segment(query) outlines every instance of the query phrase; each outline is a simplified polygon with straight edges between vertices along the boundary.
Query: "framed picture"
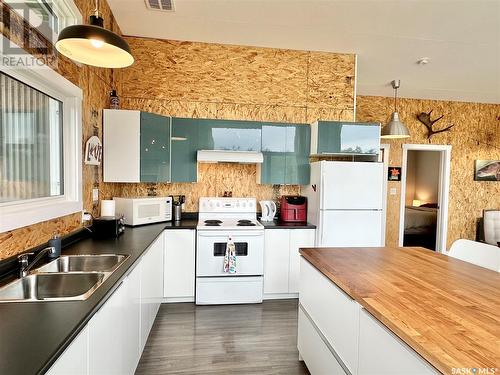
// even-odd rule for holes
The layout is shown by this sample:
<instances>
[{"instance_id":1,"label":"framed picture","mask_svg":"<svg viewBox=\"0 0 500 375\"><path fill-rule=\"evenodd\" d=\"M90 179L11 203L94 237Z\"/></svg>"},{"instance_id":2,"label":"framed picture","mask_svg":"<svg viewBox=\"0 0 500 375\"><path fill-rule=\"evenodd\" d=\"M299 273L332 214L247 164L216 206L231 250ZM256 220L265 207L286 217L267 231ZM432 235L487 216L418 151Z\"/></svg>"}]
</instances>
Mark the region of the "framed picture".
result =
<instances>
[{"instance_id":1,"label":"framed picture","mask_svg":"<svg viewBox=\"0 0 500 375\"><path fill-rule=\"evenodd\" d=\"M85 164L92 165L100 165L102 158L102 145L100 139L96 136L91 136L86 143L85 152L85 156L84 160Z\"/></svg>"},{"instance_id":2,"label":"framed picture","mask_svg":"<svg viewBox=\"0 0 500 375\"><path fill-rule=\"evenodd\" d=\"M401 181L401 167L389 167L388 170L388 181Z\"/></svg>"},{"instance_id":3,"label":"framed picture","mask_svg":"<svg viewBox=\"0 0 500 375\"><path fill-rule=\"evenodd\" d=\"M500 181L500 160L476 160L475 162L474 181Z\"/></svg>"}]
</instances>

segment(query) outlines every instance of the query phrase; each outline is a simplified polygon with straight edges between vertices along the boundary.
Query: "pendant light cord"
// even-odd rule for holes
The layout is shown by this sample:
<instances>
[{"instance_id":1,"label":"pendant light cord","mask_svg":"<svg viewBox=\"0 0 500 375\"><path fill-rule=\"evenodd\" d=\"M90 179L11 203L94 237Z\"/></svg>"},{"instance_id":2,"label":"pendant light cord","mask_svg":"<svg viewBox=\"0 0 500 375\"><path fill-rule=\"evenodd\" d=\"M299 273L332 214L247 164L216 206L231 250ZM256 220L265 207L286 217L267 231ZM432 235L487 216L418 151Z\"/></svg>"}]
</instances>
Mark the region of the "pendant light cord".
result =
<instances>
[{"instance_id":1,"label":"pendant light cord","mask_svg":"<svg viewBox=\"0 0 500 375\"><path fill-rule=\"evenodd\" d=\"M95 0L95 8L94 13L96 17L99 17L99 0Z\"/></svg>"},{"instance_id":2,"label":"pendant light cord","mask_svg":"<svg viewBox=\"0 0 500 375\"><path fill-rule=\"evenodd\" d=\"M394 112L397 112L397 90L399 89L395 88L394 91Z\"/></svg>"}]
</instances>

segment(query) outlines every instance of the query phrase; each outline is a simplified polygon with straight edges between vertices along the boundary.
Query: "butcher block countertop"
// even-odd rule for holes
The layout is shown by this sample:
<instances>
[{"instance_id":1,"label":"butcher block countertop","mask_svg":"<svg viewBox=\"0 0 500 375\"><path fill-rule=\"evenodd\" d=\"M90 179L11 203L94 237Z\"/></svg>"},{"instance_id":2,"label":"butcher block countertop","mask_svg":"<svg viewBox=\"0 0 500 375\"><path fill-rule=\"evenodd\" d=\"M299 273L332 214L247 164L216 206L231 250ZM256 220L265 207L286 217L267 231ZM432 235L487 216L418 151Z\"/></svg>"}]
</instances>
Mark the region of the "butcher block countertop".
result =
<instances>
[{"instance_id":1,"label":"butcher block countertop","mask_svg":"<svg viewBox=\"0 0 500 375\"><path fill-rule=\"evenodd\" d=\"M423 248L382 247L378 248L303 248L299 251L303 257L436 368L446 374L452 373L454 368L480 369L493 369L496 374L500 369L500 274Z\"/></svg>"}]
</instances>

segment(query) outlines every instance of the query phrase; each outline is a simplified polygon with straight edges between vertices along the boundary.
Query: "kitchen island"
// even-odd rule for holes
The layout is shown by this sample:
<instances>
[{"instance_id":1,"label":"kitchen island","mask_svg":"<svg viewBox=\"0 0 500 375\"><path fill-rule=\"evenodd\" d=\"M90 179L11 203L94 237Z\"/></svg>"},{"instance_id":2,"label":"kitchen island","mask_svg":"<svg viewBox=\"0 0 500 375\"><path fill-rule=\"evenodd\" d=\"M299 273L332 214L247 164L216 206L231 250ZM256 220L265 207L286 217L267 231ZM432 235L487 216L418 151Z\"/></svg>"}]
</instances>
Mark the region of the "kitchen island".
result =
<instances>
[{"instance_id":1,"label":"kitchen island","mask_svg":"<svg viewBox=\"0 0 500 375\"><path fill-rule=\"evenodd\" d=\"M312 373L393 374L415 374L434 373L457 374L496 374L500 367L500 274L423 248L380 247L376 248L301 248L299 331L298 345L300 354Z\"/></svg>"}]
</instances>

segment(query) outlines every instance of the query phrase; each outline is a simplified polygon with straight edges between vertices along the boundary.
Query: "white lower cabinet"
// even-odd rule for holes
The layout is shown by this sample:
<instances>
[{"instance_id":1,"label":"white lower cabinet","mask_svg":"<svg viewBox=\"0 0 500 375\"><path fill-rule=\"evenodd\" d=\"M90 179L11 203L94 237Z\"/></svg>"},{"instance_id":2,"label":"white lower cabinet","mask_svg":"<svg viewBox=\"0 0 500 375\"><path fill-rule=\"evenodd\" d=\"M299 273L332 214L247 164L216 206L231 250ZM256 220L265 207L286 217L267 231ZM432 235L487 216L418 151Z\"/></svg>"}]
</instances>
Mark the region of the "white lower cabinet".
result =
<instances>
[{"instance_id":1,"label":"white lower cabinet","mask_svg":"<svg viewBox=\"0 0 500 375\"><path fill-rule=\"evenodd\" d=\"M89 357L88 348L88 341L89 329L87 325L65 350L51 368L47 371L46 375L87 375L89 363L88 362Z\"/></svg>"},{"instance_id":2,"label":"white lower cabinet","mask_svg":"<svg viewBox=\"0 0 500 375\"><path fill-rule=\"evenodd\" d=\"M306 260L302 258L300 273L300 300L298 326L298 347L300 355L304 361L312 375L356 374L361 375L437 374L436 370L417 353L391 332L381 323L371 315Z\"/></svg>"},{"instance_id":3,"label":"white lower cabinet","mask_svg":"<svg viewBox=\"0 0 500 375\"><path fill-rule=\"evenodd\" d=\"M140 285L141 293L141 325L140 344L141 352L143 350L163 298L163 254L164 238L162 233L150 247L149 251L146 253L141 262L141 281Z\"/></svg>"},{"instance_id":4,"label":"white lower cabinet","mask_svg":"<svg viewBox=\"0 0 500 375\"><path fill-rule=\"evenodd\" d=\"M165 240L164 249L164 296L166 302L193 302L195 294L195 247L196 231L192 229L166 230L164 233Z\"/></svg>"},{"instance_id":5,"label":"white lower cabinet","mask_svg":"<svg viewBox=\"0 0 500 375\"><path fill-rule=\"evenodd\" d=\"M314 246L315 229L266 229L265 234L264 265L264 299L291 297L297 297L299 290L300 259L299 248Z\"/></svg>"},{"instance_id":6,"label":"white lower cabinet","mask_svg":"<svg viewBox=\"0 0 500 375\"><path fill-rule=\"evenodd\" d=\"M134 374L151 328L163 298L163 234L161 234L144 253L141 259L104 304L100 308L85 327L57 360L47 373L51 375L91 375Z\"/></svg>"},{"instance_id":7,"label":"white lower cabinet","mask_svg":"<svg viewBox=\"0 0 500 375\"><path fill-rule=\"evenodd\" d=\"M358 352L359 304L348 296L306 260L301 258L300 279L300 303L331 347L344 366L352 373L356 373L357 368Z\"/></svg>"},{"instance_id":8,"label":"white lower cabinet","mask_svg":"<svg viewBox=\"0 0 500 375\"><path fill-rule=\"evenodd\" d=\"M391 332L365 310L361 308L360 319L359 356L359 367L358 374L375 375L397 375L401 374L412 375L436 374L438 372L414 351Z\"/></svg>"}]
</instances>

